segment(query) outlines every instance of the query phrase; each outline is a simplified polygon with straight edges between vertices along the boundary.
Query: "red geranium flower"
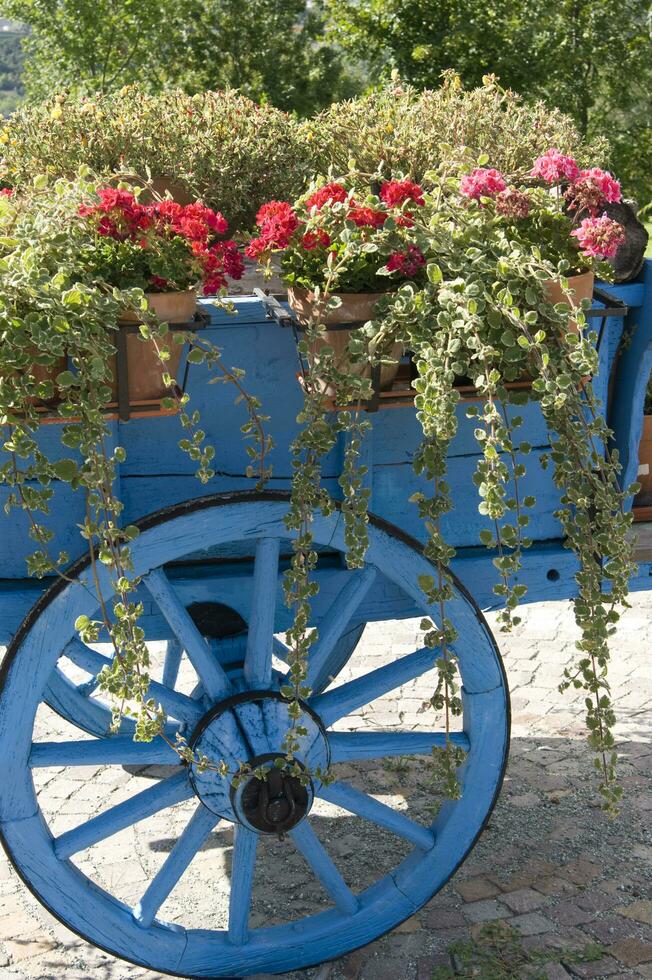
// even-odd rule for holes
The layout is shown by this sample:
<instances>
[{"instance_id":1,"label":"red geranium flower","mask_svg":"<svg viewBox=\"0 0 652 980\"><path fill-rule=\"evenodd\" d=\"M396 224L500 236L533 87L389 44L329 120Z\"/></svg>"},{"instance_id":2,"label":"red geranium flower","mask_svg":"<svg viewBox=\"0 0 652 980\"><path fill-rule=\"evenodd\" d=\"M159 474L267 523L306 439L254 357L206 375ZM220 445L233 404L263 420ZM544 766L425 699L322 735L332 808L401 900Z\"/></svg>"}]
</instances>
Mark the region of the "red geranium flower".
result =
<instances>
[{"instance_id":1,"label":"red geranium flower","mask_svg":"<svg viewBox=\"0 0 652 980\"><path fill-rule=\"evenodd\" d=\"M424 205L423 191L420 185L408 180L395 180L384 182L381 187L380 197L389 207L401 207L406 201L410 200L419 206Z\"/></svg>"},{"instance_id":2,"label":"red geranium flower","mask_svg":"<svg viewBox=\"0 0 652 980\"><path fill-rule=\"evenodd\" d=\"M420 269L426 264L426 260L422 252L415 245L409 245L405 251L398 251L391 254L386 264L388 271L392 272L396 271L409 278L417 274Z\"/></svg>"},{"instance_id":3,"label":"red geranium flower","mask_svg":"<svg viewBox=\"0 0 652 980\"><path fill-rule=\"evenodd\" d=\"M348 194L344 186L336 182L331 182L318 189L305 201L305 207L309 211L315 206L319 211L326 203L333 202L343 202L347 200Z\"/></svg>"},{"instance_id":4,"label":"red geranium flower","mask_svg":"<svg viewBox=\"0 0 652 980\"><path fill-rule=\"evenodd\" d=\"M330 237L323 229L316 229L318 230L306 232L303 236L301 243L303 248L308 251L314 250L318 247L327 247L331 241Z\"/></svg>"},{"instance_id":5,"label":"red geranium flower","mask_svg":"<svg viewBox=\"0 0 652 980\"><path fill-rule=\"evenodd\" d=\"M353 199L347 217L355 223L359 227L366 227L379 228L383 226L388 216L386 212L377 211L370 207L358 205Z\"/></svg>"}]
</instances>

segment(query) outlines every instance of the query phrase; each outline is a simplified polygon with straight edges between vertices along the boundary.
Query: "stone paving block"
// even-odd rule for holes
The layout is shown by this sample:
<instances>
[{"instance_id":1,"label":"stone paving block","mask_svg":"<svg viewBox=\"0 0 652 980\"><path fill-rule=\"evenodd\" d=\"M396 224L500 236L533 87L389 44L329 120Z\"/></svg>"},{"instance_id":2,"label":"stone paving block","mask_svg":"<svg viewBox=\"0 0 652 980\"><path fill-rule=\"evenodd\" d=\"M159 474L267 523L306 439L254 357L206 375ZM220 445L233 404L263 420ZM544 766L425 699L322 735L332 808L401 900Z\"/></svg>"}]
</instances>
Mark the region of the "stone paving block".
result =
<instances>
[{"instance_id":1,"label":"stone paving block","mask_svg":"<svg viewBox=\"0 0 652 980\"><path fill-rule=\"evenodd\" d=\"M579 859L568 864L563 868L563 872L570 880L579 885L587 885L596 877L600 874L602 870L600 866L587 860Z\"/></svg>"},{"instance_id":2,"label":"stone paving block","mask_svg":"<svg viewBox=\"0 0 652 980\"><path fill-rule=\"evenodd\" d=\"M464 914L468 921L473 922L486 922L510 917L511 914L508 908L495 900L484 900L471 903L464 906Z\"/></svg>"},{"instance_id":3,"label":"stone paving block","mask_svg":"<svg viewBox=\"0 0 652 980\"><path fill-rule=\"evenodd\" d=\"M570 975L560 963L550 963L545 966L545 973L547 980L568 980Z\"/></svg>"},{"instance_id":4,"label":"stone paving block","mask_svg":"<svg viewBox=\"0 0 652 980\"><path fill-rule=\"evenodd\" d=\"M432 980L432 976L435 969L442 967L450 966L450 957L446 954L434 954L427 956L422 956L417 959L417 967L416 980Z\"/></svg>"},{"instance_id":5,"label":"stone paving block","mask_svg":"<svg viewBox=\"0 0 652 980\"><path fill-rule=\"evenodd\" d=\"M634 923L617 914L604 917L596 917L590 922L583 925L583 929L599 942L608 945L626 940L632 937L635 930Z\"/></svg>"},{"instance_id":6,"label":"stone paving block","mask_svg":"<svg viewBox=\"0 0 652 980\"><path fill-rule=\"evenodd\" d=\"M575 926L590 922L594 919L595 913L582 908L577 903L575 899L561 903L549 912L555 920L563 926Z\"/></svg>"},{"instance_id":7,"label":"stone paving block","mask_svg":"<svg viewBox=\"0 0 652 980\"><path fill-rule=\"evenodd\" d=\"M552 931L555 927L554 923L543 915L538 912L531 912L525 914L519 915L510 920L510 924L517 929L522 936L530 936L543 934Z\"/></svg>"},{"instance_id":8,"label":"stone paving block","mask_svg":"<svg viewBox=\"0 0 652 980\"><path fill-rule=\"evenodd\" d=\"M425 920L425 924L426 928L435 931L446 929L458 928L465 925L466 920L461 910L455 909L431 909L426 913Z\"/></svg>"},{"instance_id":9,"label":"stone paving block","mask_svg":"<svg viewBox=\"0 0 652 980\"><path fill-rule=\"evenodd\" d=\"M642 963L652 963L652 944L636 938L622 939L614 945L610 947L610 953L615 956L626 965L634 967Z\"/></svg>"},{"instance_id":10,"label":"stone paving block","mask_svg":"<svg viewBox=\"0 0 652 980\"><path fill-rule=\"evenodd\" d=\"M619 964L611 956L605 956L599 960L587 963L564 964L570 972L571 976L589 979L607 977L622 972Z\"/></svg>"},{"instance_id":11,"label":"stone paving block","mask_svg":"<svg viewBox=\"0 0 652 980\"><path fill-rule=\"evenodd\" d=\"M603 912L612 910L618 903L617 897L612 894L610 894L598 890L589 892L578 892L576 899L576 903L583 909L594 912Z\"/></svg>"},{"instance_id":12,"label":"stone paving block","mask_svg":"<svg viewBox=\"0 0 652 980\"><path fill-rule=\"evenodd\" d=\"M486 878L482 877L476 877L455 884L455 889L466 903L470 903L492 898L499 893L499 889L493 882Z\"/></svg>"},{"instance_id":13,"label":"stone paving block","mask_svg":"<svg viewBox=\"0 0 652 980\"><path fill-rule=\"evenodd\" d=\"M56 942L50 937L43 933L27 937L22 937L11 940L5 940L4 946L12 964L26 959L39 956L56 948Z\"/></svg>"},{"instance_id":14,"label":"stone paving block","mask_svg":"<svg viewBox=\"0 0 652 980\"><path fill-rule=\"evenodd\" d=\"M652 925L652 901L648 900L641 900L633 903L625 908L619 910L620 914L631 918L639 922Z\"/></svg>"},{"instance_id":15,"label":"stone paving block","mask_svg":"<svg viewBox=\"0 0 652 980\"><path fill-rule=\"evenodd\" d=\"M530 888L524 888L513 892L503 893L500 898L501 902L506 904L513 912L518 914L531 912L536 910L546 903L546 899L538 892Z\"/></svg>"},{"instance_id":16,"label":"stone paving block","mask_svg":"<svg viewBox=\"0 0 652 980\"><path fill-rule=\"evenodd\" d=\"M534 882L533 887L538 891L547 896L557 896L573 894L578 890L575 884L555 875L546 877Z\"/></svg>"}]
</instances>

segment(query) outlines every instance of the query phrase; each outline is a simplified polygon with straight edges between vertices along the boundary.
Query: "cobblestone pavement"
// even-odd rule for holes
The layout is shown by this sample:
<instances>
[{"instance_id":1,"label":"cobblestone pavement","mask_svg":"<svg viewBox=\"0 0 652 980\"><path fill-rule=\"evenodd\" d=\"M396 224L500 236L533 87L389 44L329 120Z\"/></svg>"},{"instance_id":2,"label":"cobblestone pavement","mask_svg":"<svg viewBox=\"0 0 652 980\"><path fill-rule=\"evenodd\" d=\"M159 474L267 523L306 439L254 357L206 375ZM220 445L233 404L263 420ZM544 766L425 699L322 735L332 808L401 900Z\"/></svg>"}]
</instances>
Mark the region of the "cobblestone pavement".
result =
<instances>
[{"instance_id":1,"label":"cobblestone pavement","mask_svg":"<svg viewBox=\"0 0 652 980\"><path fill-rule=\"evenodd\" d=\"M454 879L425 908L389 935L339 961L285 977L296 980L430 980L435 966L450 962L446 950L453 940L476 936L486 921L505 919L521 934L524 947L560 950L556 961L547 966L549 980L571 977L652 978L652 657L650 651L651 594L635 596L618 635L612 679L619 710L618 738L624 799L620 820L610 823L598 809L590 755L582 735L582 702L556 691L561 671L573 653L574 631L569 603L535 604L524 609L522 626L501 642L512 690L513 736L510 762L502 796L478 845ZM23 887L3 857L0 861L0 980L87 980L155 979L158 975L120 962L77 938L54 920ZM185 804L119 834L83 855L80 864L125 901L136 902L152 873L165 858L189 811ZM119 802L147 783L120 768L40 771L42 808L52 817L55 833L70 828L107 805ZM232 838L229 830L218 827L163 910L165 919L183 918L187 924L222 925L226 908ZM335 859L345 863L350 885L362 887L397 854L396 839L367 831L361 848L357 820L332 807L316 813L313 825ZM264 848L259 863L283 868L282 885L267 874L256 877L252 924L284 916L284 901L296 916L319 907L322 895L299 858L276 840ZM430 796L422 764L405 760L384 768L367 762L355 775L382 800L409 808L411 816L425 817ZM419 624L413 621L368 627L347 676L383 660L414 648ZM427 677L392 699L384 699L360 713L362 725L384 727L399 719L424 725L416 711L429 689ZM564 953L598 941L606 950L600 961L573 965L564 961ZM44 736L61 735L66 725L52 714L39 719Z\"/></svg>"}]
</instances>

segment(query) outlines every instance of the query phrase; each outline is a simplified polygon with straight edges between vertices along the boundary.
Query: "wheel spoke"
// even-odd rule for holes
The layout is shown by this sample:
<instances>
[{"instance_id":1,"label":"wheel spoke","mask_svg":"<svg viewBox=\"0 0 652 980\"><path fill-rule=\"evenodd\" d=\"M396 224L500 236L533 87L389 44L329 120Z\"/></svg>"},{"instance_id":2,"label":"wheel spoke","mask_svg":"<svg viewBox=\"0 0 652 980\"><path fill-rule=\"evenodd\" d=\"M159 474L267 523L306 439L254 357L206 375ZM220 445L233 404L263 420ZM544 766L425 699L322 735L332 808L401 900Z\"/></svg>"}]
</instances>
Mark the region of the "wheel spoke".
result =
<instances>
[{"instance_id":1,"label":"wheel spoke","mask_svg":"<svg viewBox=\"0 0 652 980\"><path fill-rule=\"evenodd\" d=\"M311 649L308 670L308 685L314 688L318 688L327 682L335 665L331 665L331 657L336 650L337 642L345 630L353 614L368 592L376 577L376 570L371 566L367 566L349 577L324 616L318 628L318 640Z\"/></svg>"},{"instance_id":2,"label":"wheel spoke","mask_svg":"<svg viewBox=\"0 0 652 980\"><path fill-rule=\"evenodd\" d=\"M183 650L177 639L167 641L162 680L162 685L173 690L176 686Z\"/></svg>"},{"instance_id":3,"label":"wheel spoke","mask_svg":"<svg viewBox=\"0 0 652 980\"><path fill-rule=\"evenodd\" d=\"M332 763L400 756L429 755L434 747L445 747L447 735L443 732L399 732L367 731L363 732L328 732ZM448 738L452 744L469 751L469 740L465 733L451 733Z\"/></svg>"},{"instance_id":4,"label":"wheel spoke","mask_svg":"<svg viewBox=\"0 0 652 980\"><path fill-rule=\"evenodd\" d=\"M166 713L179 721L185 722L193 726L197 724L203 713L201 708L189 697L179 693L155 681L151 681L148 690L148 695L161 704ZM64 655L81 668L96 675L105 667L109 667L113 664L111 659L86 646L78 638L73 638L63 651Z\"/></svg>"},{"instance_id":5,"label":"wheel spoke","mask_svg":"<svg viewBox=\"0 0 652 980\"><path fill-rule=\"evenodd\" d=\"M296 846L312 869L315 875L334 902L339 911L346 915L353 915L358 909L358 900L346 884L339 871L323 846L307 820L303 821L289 833Z\"/></svg>"},{"instance_id":6,"label":"wheel spoke","mask_svg":"<svg viewBox=\"0 0 652 980\"><path fill-rule=\"evenodd\" d=\"M170 777L153 786L146 789L131 798L56 838L54 842L55 853L58 858L65 859L113 835L121 830L150 816L161 810L188 799L194 795L185 770L180 773Z\"/></svg>"},{"instance_id":7,"label":"wheel spoke","mask_svg":"<svg viewBox=\"0 0 652 980\"><path fill-rule=\"evenodd\" d=\"M336 782L327 787L322 785L318 793L319 797L352 813L383 827L414 844L422 850L430 850L436 841L431 831L371 796L343 782Z\"/></svg>"},{"instance_id":8,"label":"wheel spoke","mask_svg":"<svg viewBox=\"0 0 652 980\"><path fill-rule=\"evenodd\" d=\"M201 848L211 832L221 818L200 804L158 872L143 895L133 914L140 925L147 928L151 925L160 907L172 891L189 866L194 857Z\"/></svg>"},{"instance_id":9,"label":"wheel spoke","mask_svg":"<svg viewBox=\"0 0 652 980\"><path fill-rule=\"evenodd\" d=\"M414 653L408 655L316 697L310 699L310 705L320 716L323 724L327 727L366 704L416 678L434 666L441 653L440 649L424 648Z\"/></svg>"},{"instance_id":10,"label":"wheel spoke","mask_svg":"<svg viewBox=\"0 0 652 980\"><path fill-rule=\"evenodd\" d=\"M149 743L135 742L131 736L117 735L101 739L91 739L60 742L49 742L33 743L29 762L30 768L69 766L105 765L181 765L180 756L160 737Z\"/></svg>"},{"instance_id":11,"label":"wheel spoke","mask_svg":"<svg viewBox=\"0 0 652 980\"><path fill-rule=\"evenodd\" d=\"M241 946L246 940L248 932L248 922L250 911L258 835L242 825L235 825L235 833L231 879L231 889L229 905L229 916L228 937L230 942Z\"/></svg>"},{"instance_id":12,"label":"wheel spoke","mask_svg":"<svg viewBox=\"0 0 652 980\"><path fill-rule=\"evenodd\" d=\"M143 577L143 581L162 612L170 627L187 654L209 695L215 700L225 697L232 691L227 675L211 651L162 569L158 568Z\"/></svg>"},{"instance_id":13,"label":"wheel spoke","mask_svg":"<svg viewBox=\"0 0 652 980\"><path fill-rule=\"evenodd\" d=\"M253 577L251 605L244 673L248 686L253 689L262 689L270 686L272 673L272 656L274 625L276 608L280 538L262 538L257 542Z\"/></svg>"}]
</instances>

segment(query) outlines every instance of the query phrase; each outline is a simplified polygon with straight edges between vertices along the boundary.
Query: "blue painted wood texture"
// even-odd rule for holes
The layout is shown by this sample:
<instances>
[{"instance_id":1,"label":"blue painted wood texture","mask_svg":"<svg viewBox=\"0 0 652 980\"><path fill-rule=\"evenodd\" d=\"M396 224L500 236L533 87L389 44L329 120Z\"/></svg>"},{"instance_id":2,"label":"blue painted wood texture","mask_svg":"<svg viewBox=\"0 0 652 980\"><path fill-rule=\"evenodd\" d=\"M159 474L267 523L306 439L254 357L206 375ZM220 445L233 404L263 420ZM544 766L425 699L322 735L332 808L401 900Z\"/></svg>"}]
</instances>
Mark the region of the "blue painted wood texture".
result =
<instances>
[{"instance_id":1,"label":"blue painted wood texture","mask_svg":"<svg viewBox=\"0 0 652 980\"><path fill-rule=\"evenodd\" d=\"M253 483L244 475L249 461L239 432L244 414L226 385L207 385L207 369L202 365L191 366L188 386L192 404L200 409L208 441L216 444L216 478L205 488L193 477L193 464L177 445L180 435L178 420L171 417L111 423L111 441L124 447L128 456L119 471L120 491L125 504L124 521L131 521L164 506L207 493L249 489ZM212 320L205 336L223 349L226 363L246 369L246 384L272 416L269 426L276 445L270 460L275 469L270 489L289 487L289 445L297 430L296 417L303 400L296 376L298 364L293 333L265 320L260 303L254 296L235 299L235 317L208 305ZM652 262L647 261L639 282L608 288L632 307L625 327L632 345L620 354L614 379L611 416L628 481L636 474L636 452L644 387L652 362ZM410 464L420 440L418 423L411 407L381 411L372 417L373 432L365 449L371 466L372 511L421 539L425 535L415 508L407 499L419 486ZM444 519L444 531L456 547L474 547L484 523L477 510L477 491L471 480L477 454L472 421L467 420L461 405L459 431L451 447L449 464L450 480L455 489L456 511ZM536 451L525 460L528 470L522 492L536 491L538 503L532 518L531 535L538 542L558 540L560 531L553 514L559 499L549 471L543 471L538 461L549 440L536 404L517 410L525 418L520 437L533 445ZM25 518L16 512L9 517L0 516L0 578L25 578L25 557L32 549ZM76 525L83 515L83 500L64 485L54 484L52 523L57 535L53 547L64 547L74 558L83 551ZM606 404L609 373L615 360L623 324L613 317L607 323L602 341L596 390ZM342 464L342 446L338 446L325 461L323 471L328 487L337 495L336 479ZM57 452L58 426L47 426L42 438L49 452Z\"/></svg>"}]
</instances>

